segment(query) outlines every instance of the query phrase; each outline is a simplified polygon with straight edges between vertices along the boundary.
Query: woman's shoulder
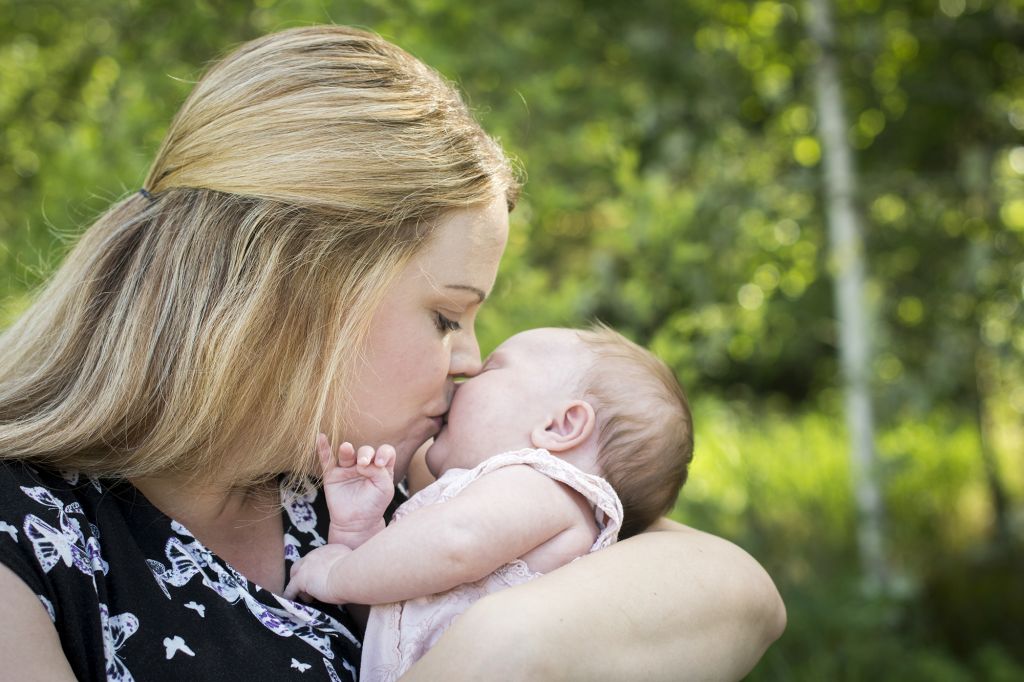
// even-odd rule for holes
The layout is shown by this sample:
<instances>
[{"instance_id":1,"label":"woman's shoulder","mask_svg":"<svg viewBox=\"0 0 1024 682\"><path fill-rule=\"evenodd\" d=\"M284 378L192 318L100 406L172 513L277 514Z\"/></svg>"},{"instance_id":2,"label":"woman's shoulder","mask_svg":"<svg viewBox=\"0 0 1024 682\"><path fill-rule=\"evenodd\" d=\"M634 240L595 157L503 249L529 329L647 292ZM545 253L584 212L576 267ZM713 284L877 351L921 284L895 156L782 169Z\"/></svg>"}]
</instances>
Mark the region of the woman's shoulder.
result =
<instances>
[{"instance_id":1,"label":"woman's shoulder","mask_svg":"<svg viewBox=\"0 0 1024 682\"><path fill-rule=\"evenodd\" d=\"M93 586L92 571L106 568L99 551L100 523L97 512L99 503L104 498L104 488L97 479L72 472L63 472L17 460L0 461L0 560L41 595L48 594L52 590L55 577L65 575L54 568L62 565L78 569L72 576L83 575Z\"/></svg>"},{"instance_id":2,"label":"woman's shoulder","mask_svg":"<svg viewBox=\"0 0 1024 682\"><path fill-rule=\"evenodd\" d=\"M78 576L84 593L94 594L92 571L100 565L98 530L84 510L92 506L88 500L98 492L93 486L96 480L65 472L61 472L18 460L0 461L0 561L25 583L37 595L53 621L61 607L61 591L76 591L74 576ZM69 578L54 569L62 564L80 569Z\"/></svg>"}]
</instances>

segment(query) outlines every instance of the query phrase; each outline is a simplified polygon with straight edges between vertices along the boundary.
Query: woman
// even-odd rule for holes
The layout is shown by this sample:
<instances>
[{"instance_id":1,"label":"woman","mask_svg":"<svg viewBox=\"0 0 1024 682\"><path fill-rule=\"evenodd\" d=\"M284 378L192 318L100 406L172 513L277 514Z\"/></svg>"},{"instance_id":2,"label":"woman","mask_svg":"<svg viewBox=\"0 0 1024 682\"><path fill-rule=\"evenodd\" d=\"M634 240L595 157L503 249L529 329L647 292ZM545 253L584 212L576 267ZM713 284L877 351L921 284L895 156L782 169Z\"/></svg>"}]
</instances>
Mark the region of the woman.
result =
<instances>
[{"instance_id":1,"label":"woman","mask_svg":"<svg viewBox=\"0 0 1024 682\"><path fill-rule=\"evenodd\" d=\"M206 73L174 120L141 191L121 201L90 227L35 303L0 340L0 579L7 626L0 635L0 660L6 675L21 679L129 679L356 678L359 636L347 613L327 605L304 607L279 597L293 560L331 536L321 497L305 483L315 472L315 434L367 444L387 442L412 452L438 431L456 378L480 370L473 321L494 282L518 188L502 150L479 129L450 85L410 56L374 35L328 25L285 31L245 44ZM773 584L749 555L719 539L665 521L659 528L528 584L478 602L410 673L409 679L730 679L744 675L781 631L785 615Z\"/></svg>"}]
</instances>

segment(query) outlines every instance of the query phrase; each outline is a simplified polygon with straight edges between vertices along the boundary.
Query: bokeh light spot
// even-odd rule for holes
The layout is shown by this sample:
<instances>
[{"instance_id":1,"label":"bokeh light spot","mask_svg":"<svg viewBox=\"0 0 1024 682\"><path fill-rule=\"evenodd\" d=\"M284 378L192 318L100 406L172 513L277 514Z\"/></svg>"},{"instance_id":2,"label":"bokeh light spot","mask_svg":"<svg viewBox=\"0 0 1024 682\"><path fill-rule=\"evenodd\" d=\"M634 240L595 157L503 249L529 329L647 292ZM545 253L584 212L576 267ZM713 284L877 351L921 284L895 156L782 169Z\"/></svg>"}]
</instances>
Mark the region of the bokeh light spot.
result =
<instances>
[{"instance_id":1,"label":"bokeh light spot","mask_svg":"<svg viewBox=\"0 0 1024 682\"><path fill-rule=\"evenodd\" d=\"M821 155L821 149L819 143L814 137L808 136L802 136L795 141L793 147L793 156L798 163L806 167L810 167L814 166L820 161Z\"/></svg>"}]
</instances>

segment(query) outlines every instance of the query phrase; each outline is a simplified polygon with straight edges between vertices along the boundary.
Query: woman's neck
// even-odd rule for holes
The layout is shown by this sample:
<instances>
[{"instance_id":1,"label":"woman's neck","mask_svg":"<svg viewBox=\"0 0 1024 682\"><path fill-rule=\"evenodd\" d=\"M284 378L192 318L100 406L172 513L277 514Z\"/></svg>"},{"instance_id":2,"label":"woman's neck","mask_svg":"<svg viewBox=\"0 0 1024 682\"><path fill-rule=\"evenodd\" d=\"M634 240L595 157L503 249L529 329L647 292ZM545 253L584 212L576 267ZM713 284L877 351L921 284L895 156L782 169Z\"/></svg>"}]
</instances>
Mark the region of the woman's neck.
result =
<instances>
[{"instance_id":1,"label":"woman's neck","mask_svg":"<svg viewBox=\"0 0 1024 682\"><path fill-rule=\"evenodd\" d=\"M150 503L166 515L183 525L212 550L217 552L217 548L211 545L229 546L241 541L252 527L261 525L272 517L280 518L280 494L277 485L272 481L258 487L247 489L214 482L197 482L178 476L167 475L136 478L130 481L146 498Z\"/></svg>"},{"instance_id":2,"label":"woman's neck","mask_svg":"<svg viewBox=\"0 0 1024 682\"><path fill-rule=\"evenodd\" d=\"M224 485L196 483L174 476L156 476L132 479L131 483L161 512L185 526L205 547L225 561L250 580L276 593L283 590L285 576L283 535L284 529L281 513L279 490L274 480L252 489L239 489Z\"/></svg>"}]
</instances>

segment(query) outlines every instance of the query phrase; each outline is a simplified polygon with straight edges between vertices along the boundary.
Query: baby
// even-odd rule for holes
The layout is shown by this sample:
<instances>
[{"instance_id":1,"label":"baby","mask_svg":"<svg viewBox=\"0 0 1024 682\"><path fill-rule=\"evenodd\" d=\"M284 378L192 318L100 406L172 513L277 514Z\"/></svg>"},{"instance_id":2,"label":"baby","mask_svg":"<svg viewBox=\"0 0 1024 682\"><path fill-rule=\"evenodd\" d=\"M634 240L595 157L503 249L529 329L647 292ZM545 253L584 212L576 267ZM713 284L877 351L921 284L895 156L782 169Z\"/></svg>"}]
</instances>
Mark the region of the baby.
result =
<instances>
[{"instance_id":1,"label":"baby","mask_svg":"<svg viewBox=\"0 0 1024 682\"><path fill-rule=\"evenodd\" d=\"M588 330L535 329L510 337L489 356L481 373L458 386L445 424L426 454L426 466L438 479L401 506L386 529L381 516L393 496L393 471L405 472L409 462L395 462L395 448L341 445L336 456L324 436L317 442L332 519L330 544L312 551L294 565L285 596L339 603L372 604L363 651L361 680L396 680L433 645L453 620L483 595L527 581L642 530L672 507L692 456L692 422L686 399L672 372L652 354L608 328Z\"/></svg>"}]
</instances>

